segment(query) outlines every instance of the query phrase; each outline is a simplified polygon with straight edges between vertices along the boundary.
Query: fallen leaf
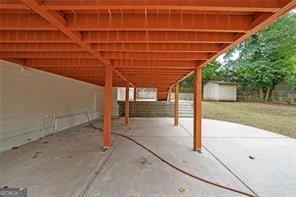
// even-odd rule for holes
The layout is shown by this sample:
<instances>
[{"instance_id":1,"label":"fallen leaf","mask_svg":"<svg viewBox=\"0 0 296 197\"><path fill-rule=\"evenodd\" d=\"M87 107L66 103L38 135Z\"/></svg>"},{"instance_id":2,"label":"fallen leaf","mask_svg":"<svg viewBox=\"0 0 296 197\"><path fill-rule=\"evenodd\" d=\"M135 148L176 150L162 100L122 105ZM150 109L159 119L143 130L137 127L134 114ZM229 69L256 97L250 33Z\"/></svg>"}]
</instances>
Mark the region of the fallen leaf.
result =
<instances>
[{"instance_id":1,"label":"fallen leaf","mask_svg":"<svg viewBox=\"0 0 296 197\"><path fill-rule=\"evenodd\" d=\"M249 158L253 160L255 159L255 157L250 155L249 154Z\"/></svg>"},{"instance_id":2,"label":"fallen leaf","mask_svg":"<svg viewBox=\"0 0 296 197\"><path fill-rule=\"evenodd\" d=\"M37 158L40 153L41 155L41 152L37 152L33 155L32 159Z\"/></svg>"},{"instance_id":3,"label":"fallen leaf","mask_svg":"<svg viewBox=\"0 0 296 197\"><path fill-rule=\"evenodd\" d=\"M136 161L140 164L140 168L144 168L149 167L147 166L152 164L152 162L151 162L146 158L144 156L140 156L142 157L138 157L140 158Z\"/></svg>"},{"instance_id":4,"label":"fallen leaf","mask_svg":"<svg viewBox=\"0 0 296 197\"><path fill-rule=\"evenodd\" d=\"M181 193L185 192L185 188L181 186L180 186L178 190L179 190L180 194Z\"/></svg>"}]
</instances>

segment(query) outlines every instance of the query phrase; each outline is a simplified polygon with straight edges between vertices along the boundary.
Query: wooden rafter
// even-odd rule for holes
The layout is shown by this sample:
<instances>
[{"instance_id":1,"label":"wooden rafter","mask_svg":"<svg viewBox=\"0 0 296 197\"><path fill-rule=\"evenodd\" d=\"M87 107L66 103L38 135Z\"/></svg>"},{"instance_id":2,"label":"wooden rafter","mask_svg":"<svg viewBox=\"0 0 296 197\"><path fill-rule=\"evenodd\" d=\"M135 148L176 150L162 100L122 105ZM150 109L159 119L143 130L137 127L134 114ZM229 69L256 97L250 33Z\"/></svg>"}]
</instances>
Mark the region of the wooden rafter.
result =
<instances>
[{"instance_id":1,"label":"wooden rafter","mask_svg":"<svg viewBox=\"0 0 296 197\"><path fill-rule=\"evenodd\" d=\"M51 24L54 28L58 29L80 46L86 51L101 62L107 65L111 64L109 60L102 57L101 53L91 48L91 46L83 41L80 33L78 32L72 31L72 30L68 28L68 22L64 19L65 18L58 13L60 12L49 12L43 8L41 4L38 2L34 0L22 0L24 3L26 5ZM117 72L116 70L112 68L112 70L116 72L123 80L129 82L122 74ZM32 21L31 19L35 16L30 16L29 18L29 22L33 22ZM18 18L18 22L22 20L23 16L22 18ZM8 21L6 20L5 19L4 23Z\"/></svg>"},{"instance_id":2,"label":"wooden rafter","mask_svg":"<svg viewBox=\"0 0 296 197\"><path fill-rule=\"evenodd\" d=\"M104 85L105 73L104 69L107 64L113 71L114 85L126 87L126 80L138 87L158 87L158 99L165 100L171 86L183 79L194 71L197 67L204 66L222 53L239 43L295 6L296 0L207 0L203 1L181 0L170 1L148 0L121 1L115 0L58 0L48 0L44 1L36 0L1 0L0 5L0 57L5 60L95 84Z\"/></svg>"}]
</instances>

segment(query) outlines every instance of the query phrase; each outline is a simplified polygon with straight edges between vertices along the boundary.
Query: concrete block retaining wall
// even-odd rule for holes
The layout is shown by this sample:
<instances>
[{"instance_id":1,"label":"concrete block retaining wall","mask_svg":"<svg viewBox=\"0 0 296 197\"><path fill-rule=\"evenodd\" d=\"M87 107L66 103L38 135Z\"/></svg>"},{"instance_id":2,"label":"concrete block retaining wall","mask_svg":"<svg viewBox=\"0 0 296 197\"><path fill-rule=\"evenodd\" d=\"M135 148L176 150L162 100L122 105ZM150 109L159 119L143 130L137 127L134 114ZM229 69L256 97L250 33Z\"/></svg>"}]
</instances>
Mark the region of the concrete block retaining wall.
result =
<instances>
[{"instance_id":1,"label":"concrete block retaining wall","mask_svg":"<svg viewBox=\"0 0 296 197\"><path fill-rule=\"evenodd\" d=\"M160 101L130 101L129 105L130 105L129 111L130 113L130 117L173 117L174 113L174 102ZM118 101L119 107L119 115L124 117L125 113L125 102L123 101Z\"/></svg>"}]
</instances>

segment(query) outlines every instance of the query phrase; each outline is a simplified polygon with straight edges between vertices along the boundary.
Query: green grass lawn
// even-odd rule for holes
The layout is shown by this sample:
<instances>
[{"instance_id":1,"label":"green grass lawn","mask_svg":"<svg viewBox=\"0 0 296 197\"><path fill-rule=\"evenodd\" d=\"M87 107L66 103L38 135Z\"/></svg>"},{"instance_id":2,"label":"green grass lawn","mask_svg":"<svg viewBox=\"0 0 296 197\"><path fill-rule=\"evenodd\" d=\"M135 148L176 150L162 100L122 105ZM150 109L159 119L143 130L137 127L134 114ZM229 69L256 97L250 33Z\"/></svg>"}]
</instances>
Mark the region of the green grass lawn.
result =
<instances>
[{"instance_id":1,"label":"green grass lawn","mask_svg":"<svg viewBox=\"0 0 296 197\"><path fill-rule=\"evenodd\" d=\"M296 106L283 105L269 104L251 103L235 102L203 102L203 117L209 119L213 119L226 121L238 123L255 127L270 131L291 137L296 139Z\"/></svg>"}]
</instances>

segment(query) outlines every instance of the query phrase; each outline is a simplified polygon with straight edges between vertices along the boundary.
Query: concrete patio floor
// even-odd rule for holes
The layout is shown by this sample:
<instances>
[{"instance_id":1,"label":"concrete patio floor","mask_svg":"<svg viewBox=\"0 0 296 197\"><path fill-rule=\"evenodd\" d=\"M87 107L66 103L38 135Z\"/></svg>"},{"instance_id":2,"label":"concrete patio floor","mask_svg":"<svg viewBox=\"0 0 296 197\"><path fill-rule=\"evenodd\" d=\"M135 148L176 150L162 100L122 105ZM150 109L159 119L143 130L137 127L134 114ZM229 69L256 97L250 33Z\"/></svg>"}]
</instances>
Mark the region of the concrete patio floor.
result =
<instances>
[{"instance_id":1,"label":"concrete patio floor","mask_svg":"<svg viewBox=\"0 0 296 197\"><path fill-rule=\"evenodd\" d=\"M5 152L0 155L0 187L28 187L28 196L224 196L240 196L239 194L218 188L196 180L184 175L163 163L152 155L132 142L120 137L113 135L113 147L106 152L102 152L101 148L102 136L100 132L84 125L78 126L27 144L10 151ZM259 129L232 123L210 120L203 120L203 141L204 147L202 153L192 152L192 119L188 118L180 119L180 126L174 127L172 118L132 118L129 126L122 125L122 120L113 120L113 132L127 134L177 166L193 174L248 193L252 193L250 189L254 191L260 196L296 196L296 141L290 138ZM249 159L250 154L256 159ZM102 124L95 122L98 127Z\"/></svg>"}]
</instances>

